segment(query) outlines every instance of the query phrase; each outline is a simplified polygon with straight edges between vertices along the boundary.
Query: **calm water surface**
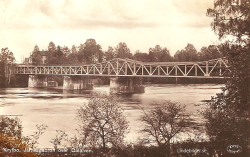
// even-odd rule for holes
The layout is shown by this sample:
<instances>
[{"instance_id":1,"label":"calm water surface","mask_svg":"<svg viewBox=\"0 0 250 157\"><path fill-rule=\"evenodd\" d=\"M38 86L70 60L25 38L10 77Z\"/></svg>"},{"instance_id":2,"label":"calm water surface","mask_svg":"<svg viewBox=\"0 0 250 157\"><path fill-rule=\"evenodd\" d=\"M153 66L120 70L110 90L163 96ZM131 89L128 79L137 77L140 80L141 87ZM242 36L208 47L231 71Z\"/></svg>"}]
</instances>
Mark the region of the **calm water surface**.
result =
<instances>
[{"instance_id":1,"label":"calm water surface","mask_svg":"<svg viewBox=\"0 0 250 157\"><path fill-rule=\"evenodd\" d=\"M68 92L61 89L48 89L26 88L14 88L0 89L0 115L18 115L22 122L24 135L30 135L36 131L36 125L46 124L48 127L43 135L39 138L39 147L54 147L50 142L52 138L54 138L56 134L56 130L62 130L67 132L71 138L75 134L78 122L76 116L77 108L78 110L92 93L109 93L109 86L97 86L91 91L85 91L81 93L75 92ZM154 84L154 85L145 85L145 93L141 94L120 95L120 107L124 110L124 114L129 122L130 130L126 137L127 141L135 141L140 134L138 131L143 127L143 123L138 120L142 114L141 108L148 109L152 108L151 102L162 102L165 100L172 100L186 105L186 110L194 115L192 116L198 121L202 121L201 116L197 114L197 110L202 108L194 104L200 104L202 100L208 100L217 93L219 93L224 85L209 84L189 85L172 84L162 85Z\"/></svg>"}]
</instances>

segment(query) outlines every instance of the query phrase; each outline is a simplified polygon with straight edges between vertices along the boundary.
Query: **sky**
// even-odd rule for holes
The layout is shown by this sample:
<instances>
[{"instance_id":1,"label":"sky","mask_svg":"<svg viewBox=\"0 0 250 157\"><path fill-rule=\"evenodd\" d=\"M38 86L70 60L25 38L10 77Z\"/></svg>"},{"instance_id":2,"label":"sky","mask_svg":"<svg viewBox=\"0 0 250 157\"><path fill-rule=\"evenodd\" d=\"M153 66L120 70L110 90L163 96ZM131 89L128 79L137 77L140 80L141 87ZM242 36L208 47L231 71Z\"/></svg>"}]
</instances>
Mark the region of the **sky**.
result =
<instances>
[{"instance_id":1,"label":"sky","mask_svg":"<svg viewBox=\"0 0 250 157\"><path fill-rule=\"evenodd\" d=\"M53 41L56 45L72 47L72 45L78 46L83 43L88 39L95 39L97 43L101 45L103 52L107 50L109 46L116 47L119 42L125 42L133 54L137 50L148 53L149 48L159 45L170 50L171 55L175 54L177 50L184 49L188 43L193 44L198 51L204 46L218 44L218 38L212 30L210 25L213 19L206 16L206 10L213 7L213 0L0 0L0 48L8 47L13 52L17 62L21 62L23 57L28 57L36 45L42 50L47 50L50 41Z\"/></svg>"}]
</instances>

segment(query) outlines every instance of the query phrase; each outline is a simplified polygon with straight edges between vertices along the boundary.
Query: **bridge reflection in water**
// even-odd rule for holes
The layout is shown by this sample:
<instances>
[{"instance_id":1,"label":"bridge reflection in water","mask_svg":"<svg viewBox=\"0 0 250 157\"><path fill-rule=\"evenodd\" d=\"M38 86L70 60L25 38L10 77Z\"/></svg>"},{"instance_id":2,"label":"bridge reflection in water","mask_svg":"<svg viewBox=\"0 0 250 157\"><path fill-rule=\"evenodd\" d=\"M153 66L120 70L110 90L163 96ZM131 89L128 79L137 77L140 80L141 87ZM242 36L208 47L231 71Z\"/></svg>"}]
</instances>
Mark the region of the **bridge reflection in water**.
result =
<instances>
[{"instance_id":1,"label":"bridge reflection in water","mask_svg":"<svg viewBox=\"0 0 250 157\"><path fill-rule=\"evenodd\" d=\"M21 74L30 75L29 80L29 86L32 87L47 86L46 79L43 78L48 75L64 75L64 89L72 90L77 89L92 89L93 85L90 81L88 76L110 76L110 88L112 93L139 93L144 92L144 88L141 81L140 77L171 77L208 78L223 78L223 74L225 73L228 68L228 61L224 58L220 58L206 61L192 62L144 62L128 59L115 58L115 59L108 61L103 62L89 65L81 65L75 66L71 65L65 66L54 65L49 66L19 65L15 68L15 74Z\"/></svg>"}]
</instances>

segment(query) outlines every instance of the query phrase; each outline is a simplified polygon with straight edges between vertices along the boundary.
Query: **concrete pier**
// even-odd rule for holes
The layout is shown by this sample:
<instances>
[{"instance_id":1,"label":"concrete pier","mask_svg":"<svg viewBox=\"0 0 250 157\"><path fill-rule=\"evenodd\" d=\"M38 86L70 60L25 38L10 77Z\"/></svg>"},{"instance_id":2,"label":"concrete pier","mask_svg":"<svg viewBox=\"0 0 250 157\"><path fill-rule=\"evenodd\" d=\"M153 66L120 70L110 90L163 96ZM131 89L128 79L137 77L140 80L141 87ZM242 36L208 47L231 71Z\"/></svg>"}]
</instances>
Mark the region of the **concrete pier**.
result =
<instances>
[{"instance_id":1,"label":"concrete pier","mask_svg":"<svg viewBox=\"0 0 250 157\"><path fill-rule=\"evenodd\" d=\"M80 76L64 76L63 85L63 89L66 90L92 90L93 88L93 84L89 79L88 77Z\"/></svg>"},{"instance_id":2,"label":"concrete pier","mask_svg":"<svg viewBox=\"0 0 250 157\"><path fill-rule=\"evenodd\" d=\"M29 87L57 87L58 85L59 84L55 81L48 81L48 80L47 76L43 75L29 75L28 86Z\"/></svg>"},{"instance_id":3,"label":"concrete pier","mask_svg":"<svg viewBox=\"0 0 250 157\"><path fill-rule=\"evenodd\" d=\"M28 86L29 87L47 87L47 77L43 75L38 75L40 76L36 75L29 75Z\"/></svg>"},{"instance_id":4,"label":"concrete pier","mask_svg":"<svg viewBox=\"0 0 250 157\"><path fill-rule=\"evenodd\" d=\"M142 78L138 77L110 77L110 93L114 94L119 93L123 94L124 93L143 93L145 92L144 88L145 89L143 85Z\"/></svg>"}]
</instances>

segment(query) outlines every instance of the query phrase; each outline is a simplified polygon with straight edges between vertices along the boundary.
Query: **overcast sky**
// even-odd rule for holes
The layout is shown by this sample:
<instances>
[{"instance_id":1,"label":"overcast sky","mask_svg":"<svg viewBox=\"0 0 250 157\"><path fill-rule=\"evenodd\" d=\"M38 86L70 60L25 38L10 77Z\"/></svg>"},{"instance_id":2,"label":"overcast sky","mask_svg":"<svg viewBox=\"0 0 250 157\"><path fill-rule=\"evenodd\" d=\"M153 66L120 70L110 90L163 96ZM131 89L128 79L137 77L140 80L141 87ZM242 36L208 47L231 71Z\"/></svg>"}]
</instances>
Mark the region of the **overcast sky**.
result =
<instances>
[{"instance_id":1,"label":"overcast sky","mask_svg":"<svg viewBox=\"0 0 250 157\"><path fill-rule=\"evenodd\" d=\"M78 46L90 38L95 39L97 43L101 45L103 51L107 50L109 46L115 47L120 42L125 42L133 54L137 50L148 53L148 49L157 45L168 48L173 56L177 50L181 50L189 43L193 44L198 52L202 46L207 46L211 44L217 44L218 40L211 28L210 24L213 19L206 16L206 9L213 7L213 0L0 0L0 48L8 47L14 54L19 63L22 55L27 58L37 44L40 50L47 48L50 41L53 41L56 45L72 47L72 45Z\"/></svg>"}]
</instances>

